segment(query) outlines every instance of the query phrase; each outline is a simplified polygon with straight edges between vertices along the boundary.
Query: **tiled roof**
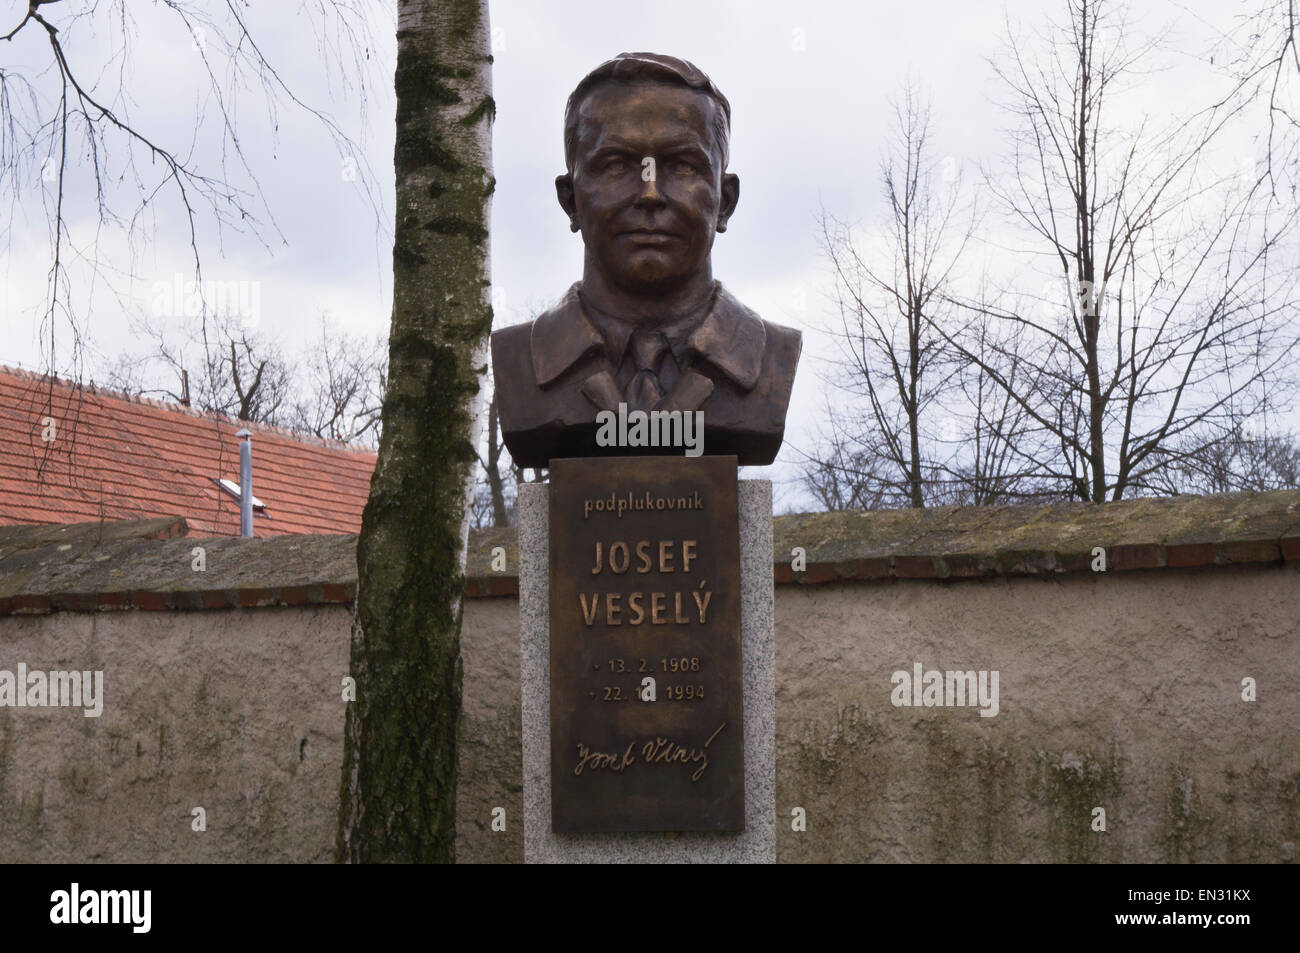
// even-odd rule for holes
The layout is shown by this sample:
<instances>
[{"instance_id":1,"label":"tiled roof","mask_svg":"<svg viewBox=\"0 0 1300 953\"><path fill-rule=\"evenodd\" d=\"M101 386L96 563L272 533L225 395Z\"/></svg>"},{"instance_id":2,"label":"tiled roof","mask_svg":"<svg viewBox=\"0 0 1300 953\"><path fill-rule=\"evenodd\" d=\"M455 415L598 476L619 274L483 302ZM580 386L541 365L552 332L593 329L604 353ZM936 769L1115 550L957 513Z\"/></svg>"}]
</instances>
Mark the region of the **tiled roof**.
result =
<instances>
[{"instance_id":1,"label":"tiled roof","mask_svg":"<svg viewBox=\"0 0 1300 953\"><path fill-rule=\"evenodd\" d=\"M254 534L258 537L308 533L333 534L358 532L377 454L266 425L254 424L154 400L92 390L24 371L0 367L0 525L63 523L183 516L196 536L239 535L239 502L214 482L221 477L239 483L239 429L253 432L253 493L266 507L254 514ZM46 418L54 418L55 440L45 442Z\"/></svg>"}]
</instances>

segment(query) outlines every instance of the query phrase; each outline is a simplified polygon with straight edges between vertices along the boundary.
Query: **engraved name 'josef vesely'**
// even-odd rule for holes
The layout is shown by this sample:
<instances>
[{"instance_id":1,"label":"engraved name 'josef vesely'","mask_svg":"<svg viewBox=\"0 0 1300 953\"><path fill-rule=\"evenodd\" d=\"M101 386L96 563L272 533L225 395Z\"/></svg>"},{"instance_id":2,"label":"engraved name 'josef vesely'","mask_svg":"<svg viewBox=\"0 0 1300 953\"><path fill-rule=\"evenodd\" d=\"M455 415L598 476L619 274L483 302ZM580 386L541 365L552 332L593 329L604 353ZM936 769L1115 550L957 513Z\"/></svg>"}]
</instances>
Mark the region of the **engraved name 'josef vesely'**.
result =
<instances>
[{"instance_id":1,"label":"engraved name 'josef vesely'","mask_svg":"<svg viewBox=\"0 0 1300 953\"><path fill-rule=\"evenodd\" d=\"M639 625L649 621L650 625L705 623L712 595L706 580L700 580L698 585L686 590L637 590L628 594L625 603L622 593L580 592L578 596L585 624L589 627L594 624L603 605L606 626ZM600 575L604 570L619 576L629 573L646 574L654 571L662 575L689 573L696 558L697 540L660 540L614 541L608 545L608 559L603 555L604 545L599 541L595 543L594 562L591 575ZM670 616L669 596L672 600Z\"/></svg>"}]
</instances>

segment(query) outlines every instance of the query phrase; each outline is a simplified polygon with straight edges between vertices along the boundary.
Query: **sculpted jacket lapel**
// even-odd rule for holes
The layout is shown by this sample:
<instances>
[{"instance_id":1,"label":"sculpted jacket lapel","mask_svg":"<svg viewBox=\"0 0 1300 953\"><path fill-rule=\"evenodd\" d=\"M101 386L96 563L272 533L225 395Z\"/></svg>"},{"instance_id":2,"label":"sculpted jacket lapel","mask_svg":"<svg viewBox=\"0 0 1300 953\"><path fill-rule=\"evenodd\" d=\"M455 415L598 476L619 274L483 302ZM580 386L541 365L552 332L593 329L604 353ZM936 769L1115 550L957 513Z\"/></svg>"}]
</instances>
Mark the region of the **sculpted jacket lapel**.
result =
<instances>
[{"instance_id":1,"label":"sculpted jacket lapel","mask_svg":"<svg viewBox=\"0 0 1300 953\"><path fill-rule=\"evenodd\" d=\"M712 393L714 384L712 380L692 368L688 367L678 378L673 388L660 403L656 409L668 411L693 411L698 409Z\"/></svg>"},{"instance_id":2,"label":"sculpted jacket lapel","mask_svg":"<svg viewBox=\"0 0 1300 953\"><path fill-rule=\"evenodd\" d=\"M556 306L540 315L533 323L530 338L530 350L536 380L542 389L547 389L570 368L591 353L604 351L604 340L598 329L583 311L579 297L580 281L572 285ZM621 395L612 370L607 366L583 380L579 390L597 409L616 411Z\"/></svg>"},{"instance_id":3,"label":"sculpted jacket lapel","mask_svg":"<svg viewBox=\"0 0 1300 953\"><path fill-rule=\"evenodd\" d=\"M581 387L581 392L597 409L617 412L618 404L624 399L613 374L608 369L604 369L586 378Z\"/></svg>"},{"instance_id":4,"label":"sculpted jacket lapel","mask_svg":"<svg viewBox=\"0 0 1300 953\"><path fill-rule=\"evenodd\" d=\"M585 314L581 306L578 294L579 282L573 284L556 306L540 315L533 323L530 335L530 348L534 372L539 387L546 390L567 370L590 353L604 350L604 340L598 329Z\"/></svg>"},{"instance_id":5,"label":"sculpted jacket lapel","mask_svg":"<svg viewBox=\"0 0 1300 953\"><path fill-rule=\"evenodd\" d=\"M693 411L699 408L713 391L714 385L711 379L689 368L678 377L673 389L653 409L667 411ZM618 404L627 400L619 389L612 373L607 370L602 370L585 379L580 389L583 395L599 410L617 412Z\"/></svg>"},{"instance_id":6,"label":"sculpted jacket lapel","mask_svg":"<svg viewBox=\"0 0 1300 953\"><path fill-rule=\"evenodd\" d=\"M695 368L702 361L717 369L743 394L753 389L759 377L767 334L762 320L719 285L713 308L687 341L687 364L669 394L660 403L658 409L688 411L699 409L714 391L715 382ZM604 336L584 312L579 297L580 282L573 284L557 305L534 320L529 341L533 367L539 387L547 389L575 364L594 352L604 352ZM615 411L624 398L611 368L607 365L584 379L579 390L596 409Z\"/></svg>"},{"instance_id":7,"label":"sculpted jacket lapel","mask_svg":"<svg viewBox=\"0 0 1300 953\"><path fill-rule=\"evenodd\" d=\"M734 298L724 288L720 288L712 311L690 337L686 351L693 359L706 361L722 372L742 392L746 393L753 389L761 371L763 355L766 345L766 329L763 320Z\"/></svg>"}]
</instances>

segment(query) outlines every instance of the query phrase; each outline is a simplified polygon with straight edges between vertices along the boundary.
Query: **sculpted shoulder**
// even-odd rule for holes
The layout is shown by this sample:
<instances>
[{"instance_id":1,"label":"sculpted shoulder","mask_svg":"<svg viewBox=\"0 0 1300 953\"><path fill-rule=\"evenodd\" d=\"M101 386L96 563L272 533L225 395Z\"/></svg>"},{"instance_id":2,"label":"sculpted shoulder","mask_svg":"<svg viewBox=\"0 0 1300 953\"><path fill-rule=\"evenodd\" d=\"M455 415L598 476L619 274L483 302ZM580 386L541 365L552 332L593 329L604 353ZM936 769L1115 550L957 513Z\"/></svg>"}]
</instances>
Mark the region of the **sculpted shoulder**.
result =
<instances>
[{"instance_id":1,"label":"sculpted shoulder","mask_svg":"<svg viewBox=\"0 0 1300 953\"><path fill-rule=\"evenodd\" d=\"M788 326L765 321L769 353L774 367L787 372L783 375L792 386L794 374L802 350L802 335L800 330Z\"/></svg>"},{"instance_id":2,"label":"sculpted shoulder","mask_svg":"<svg viewBox=\"0 0 1300 953\"><path fill-rule=\"evenodd\" d=\"M532 322L526 322L493 331L491 335L491 344L494 361L517 352L527 354L531 334Z\"/></svg>"},{"instance_id":3,"label":"sculpted shoulder","mask_svg":"<svg viewBox=\"0 0 1300 953\"><path fill-rule=\"evenodd\" d=\"M528 395L538 389L533 371L530 351L531 321L494 331L491 336L492 365L495 384L494 391L502 420L513 421L519 419L526 404Z\"/></svg>"},{"instance_id":4,"label":"sculpted shoulder","mask_svg":"<svg viewBox=\"0 0 1300 953\"><path fill-rule=\"evenodd\" d=\"M714 422L719 425L763 433L774 438L778 448L784 429L784 421L802 346L802 333L796 329L765 320L723 288L715 311L717 332L710 335L712 347L702 356L713 361L730 379L717 395L712 408Z\"/></svg>"},{"instance_id":5,"label":"sculpted shoulder","mask_svg":"<svg viewBox=\"0 0 1300 953\"><path fill-rule=\"evenodd\" d=\"M801 334L799 330L764 319L760 315L729 292L725 287L720 287L719 306L737 319L734 323L741 327L752 327L760 324L763 329L761 339L764 350L787 358L791 356L797 361L801 348ZM750 338L754 336L753 331L743 333L743 337Z\"/></svg>"}]
</instances>

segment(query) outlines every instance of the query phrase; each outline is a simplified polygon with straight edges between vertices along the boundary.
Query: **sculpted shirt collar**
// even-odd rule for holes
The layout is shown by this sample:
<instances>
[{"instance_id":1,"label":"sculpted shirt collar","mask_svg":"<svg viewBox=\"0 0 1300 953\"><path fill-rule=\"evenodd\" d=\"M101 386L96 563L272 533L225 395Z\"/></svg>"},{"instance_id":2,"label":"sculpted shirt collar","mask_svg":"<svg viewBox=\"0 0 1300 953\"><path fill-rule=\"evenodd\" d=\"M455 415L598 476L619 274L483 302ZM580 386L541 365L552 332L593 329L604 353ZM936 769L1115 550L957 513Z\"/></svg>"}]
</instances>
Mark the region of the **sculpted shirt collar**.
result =
<instances>
[{"instance_id":1,"label":"sculpted shirt collar","mask_svg":"<svg viewBox=\"0 0 1300 953\"><path fill-rule=\"evenodd\" d=\"M635 328L633 324L592 306L579 289L579 300L581 312L601 331L606 343L606 352L614 368L618 368L622 362ZM715 281L714 293L704 308L668 324L660 325L653 329L663 334L678 365L684 366L686 359L686 351L691 333L698 327L713 308L717 297L718 289Z\"/></svg>"},{"instance_id":2,"label":"sculpted shirt collar","mask_svg":"<svg viewBox=\"0 0 1300 953\"><path fill-rule=\"evenodd\" d=\"M611 337L609 341L583 307L580 297L581 282L576 282L558 304L538 317L533 323L530 341L532 362L538 385L546 388L581 359L594 351L613 349L611 357L616 366L626 348L631 328L623 322L603 321ZM751 390L757 381L766 342L766 332L762 321L728 293L718 282L711 310L686 338L684 350L687 359L702 360L717 368L743 392ZM684 333L679 326L667 329L675 355L681 356L681 345L673 340L674 332Z\"/></svg>"}]
</instances>

